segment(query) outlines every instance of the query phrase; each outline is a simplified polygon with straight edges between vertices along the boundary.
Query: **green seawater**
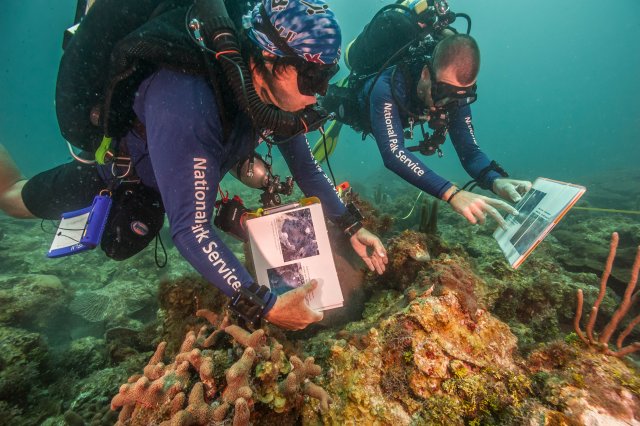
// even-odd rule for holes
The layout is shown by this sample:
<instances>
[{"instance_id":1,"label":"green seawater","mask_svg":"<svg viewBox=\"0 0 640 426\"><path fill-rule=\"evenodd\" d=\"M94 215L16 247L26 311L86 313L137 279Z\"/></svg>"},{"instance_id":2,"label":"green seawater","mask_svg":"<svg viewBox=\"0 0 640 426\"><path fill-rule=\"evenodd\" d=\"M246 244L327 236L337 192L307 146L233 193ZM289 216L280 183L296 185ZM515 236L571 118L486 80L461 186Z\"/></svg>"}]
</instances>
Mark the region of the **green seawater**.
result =
<instances>
[{"instance_id":1,"label":"green seawater","mask_svg":"<svg viewBox=\"0 0 640 426\"><path fill-rule=\"evenodd\" d=\"M439 235L448 247L441 253L460 255L476 268L475 274L496 286L483 297L503 302L490 312L509 324L524 354L543 341L561 339L571 332L575 288L590 286L593 291L585 293L585 313L591 309L612 231L620 231L620 245L600 323L608 319L622 296L640 237L640 155L640 0L578 1L449 0L451 9L472 16L472 34L479 43L482 58L477 102L472 105L474 130L480 148L516 178L532 180L539 176L585 185L588 191L578 206L628 211L632 214L572 210L514 279L490 236L493 223L483 228L470 226L443 203L439 204ZM171 244L168 230L163 231L170 261L168 271L155 268L153 248L122 264L108 260L99 250L65 260L47 260L44 255L49 246L53 225L19 221L0 216L0 425L62 424L62 414L69 409L89 415L89 399L102 411L129 375L140 371L157 343L160 280L168 276L175 287L162 287L160 298L181 307L193 325L193 312L206 302L198 291L207 286L179 278L194 272ZM71 160L58 128L54 103L57 70L62 51L62 33L74 22L75 0L3 0L0 18L0 138L26 177ZM384 167L374 140L343 126L336 152L329 158L336 184L347 180L366 202L379 201L379 212L398 219L409 213L419 192ZM391 2L376 0L330 0L343 31L343 48L356 37L378 9ZM459 185L469 181L450 141L443 145L444 157L422 157L428 167ZM408 221L398 221L382 239L387 243L405 229L420 230L421 204L417 203ZM240 192L251 207L259 205L258 193L247 190L228 177L222 182L231 194ZM395 288L370 302L369 309L383 311L399 299ZM289 175L283 160L274 155L275 171L282 176ZM237 256L244 257L242 246L236 240L225 239ZM134 334L138 353L131 355L123 349ZM637 378L624 383L638 399ZM430 240L433 258L442 252L439 245ZM308 135L311 146L320 138L318 131ZM406 350L400 358L409 363L414 352ZM192 292L171 293L182 284ZM344 63L336 80L348 74ZM634 317L640 310L637 301L630 312ZM639 340L637 328L628 341ZM543 283L534 281L538 274L548 280ZM183 328L170 336L181 339ZM327 356L328 346L316 351ZM453 26L465 29L462 21Z\"/></svg>"}]
</instances>

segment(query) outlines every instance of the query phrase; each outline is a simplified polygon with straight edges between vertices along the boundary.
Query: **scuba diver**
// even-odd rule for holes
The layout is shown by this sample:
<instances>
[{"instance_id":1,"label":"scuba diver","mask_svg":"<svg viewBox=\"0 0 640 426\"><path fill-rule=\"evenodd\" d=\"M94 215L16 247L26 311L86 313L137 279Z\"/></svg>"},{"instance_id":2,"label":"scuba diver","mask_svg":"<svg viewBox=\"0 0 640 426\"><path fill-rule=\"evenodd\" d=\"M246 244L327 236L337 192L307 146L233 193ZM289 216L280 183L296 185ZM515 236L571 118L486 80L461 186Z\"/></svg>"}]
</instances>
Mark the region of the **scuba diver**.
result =
<instances>
[{"instance_id":1,"label":"scuba diver","mask_svg":"<svg viewBox=\"0 0 640 426\"><path fill-rule=\"evenodd\" d=\"M456 17L464 17L468 22L468 33L472 22L466 14L453 14L444 0L412 0L386 6L379 11L356 39L345 50L345 62L351 71L350 75L339 83L330 85L327 95L319 101L328 111L335 112L337 121L328 129L313 149L316 159L321 161L334 149L341 123L374 137L386 167L419 189L450 204L454 210L473 224L484 223L488 214L504 227L504 221L497 209L512 213L515 209L503 201L476 194L465 189L472 184L491 191L506 201L516 202L532 187L529 181L510 179L503 169L483 153L476 142L470 106L476 99L476 84L480 63L480 53L476 41L467 34L459 34L450 25ZM474 180L461 189L428 168L416 154L431 155L435 153L442 157L440 145L449 135L464 169ZM412 139L417 126L423 137L417 146L405 147L405 139ZM431 129L431 133L424 128L425 124Z\"/></svg>"},{"instance_id":2,"label":"scuba diver","mask_svg":"<svg viewBox=\"0 0 640 426\"><path fill-rule=\"evenodd\" d=\"M127 220L140 208L149 209L142 214L156 217L147 228L151 239L159 230L166 210L175 247L195 269L231 299L230 309L248 324L258 326L262 317L283 328L297 330L322 319L324 314L309 309L304 298L318 286L316 281L279 297L257 283L211 226L221 178L237 164L246 164L261 141L278 147L303 194L320 198L325 215L339 227L371 271L384 272L387 254L378 237L363 228L360 217L341 201L335 188L313 157L304 132L317 128L327 117L314 107L317 93L325 93L330 78L335 74L340 54L341 31L333 13L322 0L310 2L297 0L261 1L242 15L242 31L237 31L223 0L196 0L162 10L141 10L152 1L132 4L128 1L94 2L67 45L60 67L56 98L59 125L66 139L83 150L81 154L72 153L77 160L24 180L4 149L0 149L1 181L0 207L11 216L56 219L64 212L88 206L98 193L113 193L113 202L102 243L109 257L124 259L147 245L150 238L119 253L122 246L115 240L135 238L126 224L109 235L114 210ZM239 221L246 209L238 202L222 222ZM107 93L86 101L90 85L107 87ZM107 70L88 61L81 53L101 55L96 61L111 61ZM126 9L130 28L123 29L113 24ZM118 207L118 197L131 200L124 209ZM228 197L220 197L219 204L232 203ZM95 152L96 161L87 160L86 155ZM246 172L247 180L254 176L254 169ZM111 28L120 34L101 34ZM133 230L144 234L145 225ZM69 82L68 74L77 78ZM155 2L158 7L168 2Z\"/></svg>"}]
</instances>

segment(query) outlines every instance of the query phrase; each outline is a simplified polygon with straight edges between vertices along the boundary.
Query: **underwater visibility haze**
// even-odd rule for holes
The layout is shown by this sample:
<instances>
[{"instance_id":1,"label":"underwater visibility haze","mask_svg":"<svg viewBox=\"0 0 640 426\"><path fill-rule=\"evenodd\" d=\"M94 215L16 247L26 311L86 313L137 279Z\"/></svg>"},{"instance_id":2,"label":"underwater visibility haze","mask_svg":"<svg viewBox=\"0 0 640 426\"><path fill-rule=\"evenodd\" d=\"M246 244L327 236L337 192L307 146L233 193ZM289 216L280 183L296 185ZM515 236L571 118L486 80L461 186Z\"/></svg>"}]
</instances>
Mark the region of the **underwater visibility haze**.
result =
<instances>
[{"instance_id":1,"label":"underwater visibility haze","mask_svg":"<svg viewBox=\"0 0 640 426\"><path fill-rule=\"evenodd\" d=\"M446 203L424 194L385 168L374 140L344 126L329 165L337 183L349 181L366 228L379 235L388 252L387 272L379 276L367 270L340 233L330 234L346 307L326 312L325 321L302 332L286 332L270 324L249 333L225 317L226 297L194 271L173 245L167 222L161 232L166 246L167 267L157 268L159 248L153 244L132 258L116 263L98 249L59 259L45 258L57 226L51 221L19 220L0 213L0 425L152 425L224 424L539 425L548 424L640 425L640 309L640 287L636 285L640 263L640 5L637 0L601 1L567 1L449 0L450 9L468 14L482 55L476 101L472 106L474 131L479 146L514 178L533 181L540 176L585 186L588 191L517 271L510 267L492 236L496 221L472 226ZM0 139L26 177L72 160L57 125L54 98L64 29L73 24L76 0L4 0L0 23ZM341 26L343 51L387 0L330 0L330 5ZM469 180L449 140L442 147L444 156L421 157L430 169L461 186ZM227 175L221 189L241 196L249 208L260 207L260 194ZM251 269L250 246L223 234L226 245ZM289 175L285 162L274 150L274 170L283 177ZM335 81L349 74L343 60ZM311 146L320 136L318 131L307 134ZM298 188L285 202L302 197ZM453 26L464 30L461 18Z\"/></svg>"}]
</instances>

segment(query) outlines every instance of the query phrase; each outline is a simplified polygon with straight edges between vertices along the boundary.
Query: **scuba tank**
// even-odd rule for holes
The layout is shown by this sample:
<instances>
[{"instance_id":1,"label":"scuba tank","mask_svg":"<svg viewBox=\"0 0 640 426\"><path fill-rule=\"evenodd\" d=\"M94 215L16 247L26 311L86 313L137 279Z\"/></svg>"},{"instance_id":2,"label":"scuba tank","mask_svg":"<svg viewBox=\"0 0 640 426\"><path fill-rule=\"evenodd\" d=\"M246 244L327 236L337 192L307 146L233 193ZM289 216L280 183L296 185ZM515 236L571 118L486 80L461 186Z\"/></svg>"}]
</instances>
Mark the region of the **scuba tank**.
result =
<instances>
[{"instance_id":1,"label":"scuba tank","mask_svg":"<svg viewBox=\"0 0 640 426\"><path fill-rule=\"evenodd\" d=\"M402 57L402 53L414 42L428 34L434 35L448 27L459 17L466 19L468 24L466 33L470 34L471 24L470 17L463 13L455 13L450 10L446 0L400 0L395 3L386 6L379 10L356 38L347 47L345 51L345 63L352 72L359 75L365 75L375 73L399 61Z\"/></svg>"},{"instance_id":2,"label":"scuba tank","mask_svg":"<svg viewBox=\"0 0 640 426\"><path fill-rule=\"evenodd\" d=\"M416 39L420 28L414 14L405 13L406 6L396 9L395 5L391 8L384 8L374 16L370 23L366 25L360 34L350 43L345 51L345 63L352 72L361 75L373 74L397 51L410 42Z\"/></svg>"}]
</instances>

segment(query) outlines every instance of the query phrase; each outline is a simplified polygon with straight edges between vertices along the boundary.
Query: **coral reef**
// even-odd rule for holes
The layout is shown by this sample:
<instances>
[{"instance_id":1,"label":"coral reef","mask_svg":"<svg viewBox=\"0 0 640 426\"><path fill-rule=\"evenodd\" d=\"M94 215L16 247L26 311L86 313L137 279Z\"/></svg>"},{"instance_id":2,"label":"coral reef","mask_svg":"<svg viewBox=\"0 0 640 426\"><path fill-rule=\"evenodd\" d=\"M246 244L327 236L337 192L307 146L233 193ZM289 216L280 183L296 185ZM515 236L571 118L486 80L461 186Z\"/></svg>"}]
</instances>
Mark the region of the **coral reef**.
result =
<instances>
[{"instance_id":1,"label":"coral reef","mask_svg":"<svg viewBox=\"0 0 640 426\"><path fill-rule=\"evenodd\" d=\"M410 289L411 296L406 301L404 309L398 310L396 306L389 307L388 313L351 324L347 332L339 334L341 338L329 341L330 351L325 362L329 367L325 385L335 401L321 421L330 424L342 424L349 421L358 424L462 424L473 419L495 422L509 418L507 412L518 410L530 393L529 380L514 356L516 349L516 339L506 325L487 313L480 315L475 322L460 301L468 297L456 289L436 288L441 295L435 296L423 285L416 285ZM448 274L459 280L473 283L477 278L459 276L454 263L444 260L438 275ZM305 418L318 419L316 414L306 411ZM361 335L355 341L347 335Z\"/></svg>"},{"instance_id":2,"label":"coral reef","mask_svg":"<svg viewBox=\"0 0 640 426\"><path fill-rule=\"evenodd\" d=\"M176 279L164 279L160 281L158 292L158 299L160 307L158 314L158 321L160 322L162 331L158 341L162 340L168 342L168 351L171 353L175 352L183 337L189 331L197 331L200 327L200 320L192 314L202 307L215 311L219 311L227 299L221 292L201 277L193 274L188 274Z\"/></svg>"},{"instance_id":3,"label":"coral reef","mask_svg":"<svg viewBox=\"0 0 640 426\"><path fill-rule=\"evenodd\" d=\"M112 322L128 316L138 311L151 304L152 295L147 292L145 288L136 287L128 285L122 286L112 284L97 290L91 290L78 292L69 306L70 311L90 322L98 322L108 320Z\"/></svg>"},{"instance_id":4,"label":"coral reef","mask_svg":"<svg viewBox=\"0 0 640 426\"><path fill-rule=\"evenodd\" d=\"M286 357L280 344L273 338L268 338L262 329L250 333L234 325L228 325L228 319L207 310L198 310L197 316L205 319L214 327L213 331L203 325L198 334L189 331L172 363L163 363L167 342L161 342L141 374L132 375L111 401L111 409L121 409L117 425L161 424L166 425L204 425L225 421L232 412L233 425L247 425L257 400L278 412L289 411L303 404L305 395L317 399L321 409L327 410L331 401L327 393L320 387L312 383L310 379L320 374L321 370L312 357L306 358L304 362L294 355ZM239 355L224 372L224 377L219 377L221 366L229 364L228 349L217 349L218 343L224 342L222 332L232 337L237 347L230 352Z\"/></svg>"},{"instance_id":5,"label":"coral reef","mask_svg":"<svg viewBox=\"0 0 640 426\"><path fill-rule=\"evenodd\" d=\"M30 397L29 392L33 383L38 383L38 376L46 371L49 354L49 350L44 339L40 334L28 332L24 330L10 327L0 327L0 399L12 403L18 403Z\"/></svg>"},{"instance_id":6,"label":"coral reef","mask_svg":"<svg viewBox=\"0 0 640 426\"><path fill-rule=\"evenodd\" d=\"M363 320L352 324L333 336L326 332L306 345L323 354L321 363L328 366L324 385L335 401L327 414L320 416L312 410L304 411L308 424L442 424L592 424L607 425L640 424L639 385L639 370L614 358L607 360L606 356L581 350L575 340L569 345L560 342L539 347L525 360L518 357L515 337L505 323L478 307L480 302L474 299L475 290L484 291L485 283L472 273L464 260L454 255L442 255L431 262L432 270L421 272L420 278L399 297L394 291L372 301L377 307L368 306ZM322 345L330 347L323 353L318 348Z\"/></svg>"},{"instance_id":7,"label":"coral reef","mask_svg":"<svg viewBox=\"0 0 640 426\"><path fill-rule=\"evenodd\" d=\"M640 228L633 217L616 217L573 210L518 271L510 269L493 239L491 226L471 226L445 205L438 212L437 235L416 232L430 223L425 204L418 204L408 219L402 220L417 198L414 189L391 184L377 191L378 203L368 205L358 195L364 213L375 220L369 226L388 232L389 268L381 279L364 273L340 231L329 227L341 244L333 253L349 304L333 313L344 315L339 325L326 322L301 333L283 333L272 327L251 333L234 326L221 314L226 298L191 270L173 249L169 251L171 271L157 269L150 249L123 263L107 262L98 250L67 259L42 262L34 247L47 249L50 237L39 232L39 224L0 218L0 380L0 423L19 426L114 425L119 415L123 424L204 424L209 423L269 425L366 424L565 424L640 425L640 385L637 353L626 354L602 341L607 323L617 324L628 342L639 341L638 327L631 329L638 314L638 291L630 288L633 261L640 238ZM72 296L99 295L94 302L110 313L96 324L68 310ZM583 303L598 309L583 323L585 342L572 332L576 292L583 293ZM608 250L603 241L615 229L620 229L617 256L608 280L598 277ZM638 197L636 193L615 195L630 209ZM618 310L621 304L630 306L625 319ZM233 251L240 254L241 244L232 242ZM110 410L111 402L120 407L120 412ZM608 339L615 343L621 336L614 334ZM364 281L364 292L354 290Z\"/></svg>"},{"instance_id":8,"label":"coral reef","mask_svg":"<svg viewBox=\"0 0 640 426\"><path fill-rule=\"evenodd\" d=\"M50 328L52 319L58 317L70 300L72 293L61 282L56 276L50 275L24 274L26 275L0 275L0 315L0 324L20 326L42 330Z\"/></svg>"},{"instance_id":9,"label":"coral reef","mask_svg":"<svg viewBox=\"0 0 640 426\"><path fill-rule=\"evenodd\" d=\"M601 353L585 351L579 339L569 339L569 344L562 342L555 342L544 345L530 354L527 363L539 403L537 410L532 410L542 424L604 425L609 426L640 425L640 371L618 359Z\"/></svg>"},{"instance_id":10,"label":"coral reef","mask_svg":"<svg viewBox=\"0 0 640 426\"><path fill-rule=\"evenodd\" d=\"M387 250L388 258L387 270L383 276L377 278L377 281L389 282L396 289L402 290L414 282L418 273L431 258L427 246L427 235L409 230L403 232L389 241Z\"/></svg>"}]
</instances>

